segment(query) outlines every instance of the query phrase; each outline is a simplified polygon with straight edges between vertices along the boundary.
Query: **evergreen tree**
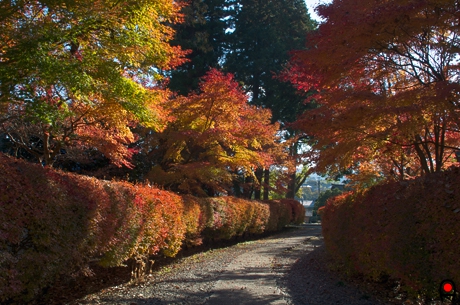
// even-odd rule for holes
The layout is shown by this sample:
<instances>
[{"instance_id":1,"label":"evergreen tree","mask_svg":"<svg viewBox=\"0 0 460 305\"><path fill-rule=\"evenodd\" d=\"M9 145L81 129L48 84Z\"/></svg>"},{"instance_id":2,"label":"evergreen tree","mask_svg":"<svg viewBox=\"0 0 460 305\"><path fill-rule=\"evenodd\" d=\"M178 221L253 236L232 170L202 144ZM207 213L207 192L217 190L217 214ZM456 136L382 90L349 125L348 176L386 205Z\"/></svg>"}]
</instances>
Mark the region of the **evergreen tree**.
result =
<instances>
[{"instance_id":1,"label":"evergreen tree","mask_svg":"<svg viewBox=\"0 0 460 305\"><path fill-rule=\"evenodd\" d=\"M280 123L282 127L296 119L297 115L304 112L309 105L304 104L305 96L299 95L291 84L284 82L276 77L284 68L290 57L290 51L305 49L307 32L313 30L317 24L310 18L304 0L280 0L276 1L258 0L234 0L232 20L234 27L230 35L225 65L226 70L235 73L236 77L243 85L252 98L251 103L258 106L271 109L273 115L272 120ZM295 183L290 183L288 196L293 197L296 187ZM260 169L257 174L260 183L262 176L270 177ZM296 158L298 144L295 144L291 149L294 158ZM293 137L296 133L291 130L285 133L288 137ZM257 189L254 196L259 199L261 195ZM292 182L303 180L295 177L295 170ZM268 200L268 191L264 191L264 198ZM268 181L264 181L267 186Z\"/></svg>"},{"instance_id":2,"label":"evergreen tree","mask_svg":"<svg viewBox=\"0 0 460 305\"><path fill-rule=\"evenodd\" d=\"M187 57L190 60L171 73L171 79L169 88L182 95L186 95L191 91L198 89L199 79L205 75L211 68L218 68L220 61L224 55L224 51L226 36L228 8L225 0L191 0L187 6L184 6L181 12L184 16L184 22L175 26L176 34L172 44L182 46L182 48L190 51Z\"/></svg>"},{"instance_id":3,"label":"evergreen tree","mask_svg":"<svg viewBox=\"0 0 460 305\"><path fill-rule=\"evenodd\" d=\"M238 0L238 5L234 5L233 16L234 30L230 35L229 43L225 66L226 70L235 73L236 77L244 84L246 89L252 95L252 104L269 108L273 111L273 120L283 122L292 122L303 106L304 98L297 95L294 88L288 83L281 81L275 77L285 66L289 59L289 51L305 49L307 32L314 29L315 23L311 20L303 0L284 0L278 1L256 0Z\"/></svg>"}]
</instances>

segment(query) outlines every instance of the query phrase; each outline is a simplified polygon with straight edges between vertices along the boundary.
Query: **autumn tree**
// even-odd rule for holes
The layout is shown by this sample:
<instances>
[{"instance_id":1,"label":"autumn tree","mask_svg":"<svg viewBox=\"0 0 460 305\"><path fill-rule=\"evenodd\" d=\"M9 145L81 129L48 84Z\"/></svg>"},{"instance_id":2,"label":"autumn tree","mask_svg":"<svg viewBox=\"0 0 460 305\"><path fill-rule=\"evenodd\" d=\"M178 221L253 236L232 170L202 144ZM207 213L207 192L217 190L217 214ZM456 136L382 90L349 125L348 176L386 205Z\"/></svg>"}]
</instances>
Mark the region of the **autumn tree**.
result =
<instances>
[{"instance_id":1,"label":"autumn tree","mask_svg":"<svg viewBox=\"0 0 460 305\"><path fill-rule=\"evenodd\" d=\"M453 162L453 154L460 146L459 129L459 100L460 86L458 82L459 29L458 20L460 12L456 1L377 1L335 0L331 4L319 5L318 12L327 21L321 24L318 31L309 35L310 49L295 53L289 74L293 82L302 90L317 90L315 99L321 104L319 108L305 113L297 123L298 127L310 133L315 139L312 155L321 171L334 171L349 169L399 179L439 171Z\"/></svg>"},{"instance_id":2,"label":"autumn tree","mask_svg":"<svg viewBox=\"0 0 460 305\"><path fill-rule=\"evenodd\" d=\"M276 142L277 124L270 124L270 110L248 105L245 93L231 75L212 69L203 78L198 92L192 93L187 96L178 96L169 103L173 120L164 131L157 133L151 133L146 148L151 150L150 154L153 159L153 167L147 178L151 181L177 191L203 196L213 196L219 193L239 193L233 187L234 178L240 173L253 176L255 168L270 166L274 161L277 144Z\"/></svg>"},{"instance_id":3,"label":"autumn tree","mask_svg":"<svg viewBox=\"0 0 460 305\"><path fill-rule=\"evenodd\" d=\"M170 68L182 62L183 53L179 47L172 47L169 43L174 33L169 25L178 21L178 6L175 1L167 0L121 2L108 0L92 1L19 1L0 1L0 123L4 137L18 148L24 150L45 165L52 165L59 154L68 152L75 147L82 149L97 149L116 164L130 166L129 160L132 153L126 146L136 139L130 127L140 124L154 128L161 128L165 116L158 104L165 96L163 90L156 87L157 81L161 76L159 71Z\"/></svg>"},{"instance_id":4,"label":"autumn tree","mask_svg":"<svg viewBox=\"0 0 460 305\"><path fill-rule=\"evenodd\" d=\"M282 133L286 139L300 139L301 136L298 131L292 129L286 129L287 125L295 120L297 116L310 106L303 103L305 97L298 93L290 83L285 82L276 76L288 63L290 50L300 50L305 48L307 32L313 30L317 24L310 18L304 0L265 1L261 0L241 0L233 2L231 22L231 31L229 35L228 52L225 58L224 69L235 74L236 79L240 81L251 97L251 104L270 109L273 115L272 122L279 122L284 131ZM292 183L290 185L290 190L287 195L293 198L295 192L294 188L298 187L303 177L296 176L296 162L291 162ZM299 158L298 153L299 142L290 140L291 161L295 161ZM264 176L268 181L269 173L259 171L257 177L260 182ZM261 196L256 190L256 199ZM265 199L267 196L269 192L265 192Z\"/></svg>"}]
</instances>

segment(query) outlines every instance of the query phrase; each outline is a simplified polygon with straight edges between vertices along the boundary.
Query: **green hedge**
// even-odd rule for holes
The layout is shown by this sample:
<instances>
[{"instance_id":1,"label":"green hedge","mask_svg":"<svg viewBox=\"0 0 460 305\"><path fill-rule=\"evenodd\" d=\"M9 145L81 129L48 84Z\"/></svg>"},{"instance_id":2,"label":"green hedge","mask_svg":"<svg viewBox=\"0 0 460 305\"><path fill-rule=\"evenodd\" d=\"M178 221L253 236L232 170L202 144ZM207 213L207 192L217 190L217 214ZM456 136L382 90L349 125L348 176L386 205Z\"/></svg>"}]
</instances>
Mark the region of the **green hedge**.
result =
<instances>
[{"instance_id":1,"label":"green hedge","mask_svg":"<svg viewBox=\"0 0 460 305\"><path fill-rule=\"evenodd\" d=\"M125 182L106 181L53 170L2 155L0 155L0 190L0 269L0 302L9 301L25 302L31 300L61 275L69 274L83 267L91 260L98 259L102 265L108 267L121 265L129 259L141 255L161 254L174 257L182 247L200 245L205 238L210 241L233 238L247 233L256 234L278 230L290 223L302 223L304 213L303 207L296 201L284 200L265 203L229 197L211 198L197 198L190 196L181 196L147 185L135 185Z\"/></svg>"},{"instance_id":2,"label":"green hedge","mask_svg":"<svg viewBox=\"0 0 460 305\"><path fill-rule=\"evenodd\" d=\"M460 261L459 257L460 241L460 168L453 168L448 171L434 174L411 181L391 183L374 187L362 194L347 193L330 200L324 209L322 218L323 232L326 246L337 262L349 272L363 275L369 279L379 280L386 277L401 280L405 288L414 295L420 294L430 297L436 297L440 281L449 278L460 284Z\"/></svg>"}]
</instances>

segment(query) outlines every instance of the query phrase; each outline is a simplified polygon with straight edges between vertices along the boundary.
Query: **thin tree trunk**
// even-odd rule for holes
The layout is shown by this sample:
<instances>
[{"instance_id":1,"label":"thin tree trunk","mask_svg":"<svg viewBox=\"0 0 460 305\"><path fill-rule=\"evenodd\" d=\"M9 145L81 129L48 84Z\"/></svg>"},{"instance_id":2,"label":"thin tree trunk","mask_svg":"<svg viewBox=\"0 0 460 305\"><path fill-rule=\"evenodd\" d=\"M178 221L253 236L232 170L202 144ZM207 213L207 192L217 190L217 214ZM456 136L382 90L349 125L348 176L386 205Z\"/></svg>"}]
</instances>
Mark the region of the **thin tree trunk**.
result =
<instances>
[{"instance_id":1,"label":"thin tree trunk","mask_svg":"<svg viewBox=\"0 0 460 305\"><path fill-rule=\"evenodd\" d=\"M263 200L269 200L269 196L270 180L270 171L269 169L265 169L264 172L264 187L263 196Z\"/></svg>"},{"instance_id":2,"label":"thin tree trunk","mask_svg":"<svg viewBox=\"0 0 460 305\"><path fill-rule=\"evenodd\" d=\"M430 171L428 163L426 159L426 157L422 149L419 145L423 145L420 143L416 143L419 141L421 141L421 138L418 134L418 138L414 144L414 147L417 154L419 158L421 167L422 169L422 173L428 174Z\"/></svg>"},{"instance_id":3,"label":"thin tree trunk","mask_svg":"<svg viewBox=\"0 0 460 305\"><path fill-rule=\"evenodd\" d=\"M296 190L296 162L294 162L294 168L290 170L292 170L292 174L290 174L290 177L288 187L288 191L286 195L286 198L292 198L292 200L295 196ZM290 147L290 151L291 157L295 159L297 155L298 146L298 142L296 140L293 145Z\"/></svg>"},{"instance_id":4,"label":"thin tree trunk","mask_svg":"<svg viewBox=\"0 0 460 305\"><path fill-rule=\"evenodd\" d=\"M446 125L445 118L443 118L443 122L439 125L435 125L435 148L436 154L435 158L436 166L435 170L436 172L440 172L442 168L443 164L444 151L445 143L445 139Z\"/></svg>"},{"instance_id":5,"label":"thin tree trunk","mask_svg":"<svg viewBox=\"0 0 460 305\"><path fill-rule=\"evenodd\" d=\"M255 184L259 183L258 184L258 187L256 184L254 188L254 194L255 200L259 200L261 199L261 195L262 189L261 191L263 180L262 182L264 170L261 168L257 168L255 172L255 174L257 181L255 181Z\"/></svg>"}]
</instances>

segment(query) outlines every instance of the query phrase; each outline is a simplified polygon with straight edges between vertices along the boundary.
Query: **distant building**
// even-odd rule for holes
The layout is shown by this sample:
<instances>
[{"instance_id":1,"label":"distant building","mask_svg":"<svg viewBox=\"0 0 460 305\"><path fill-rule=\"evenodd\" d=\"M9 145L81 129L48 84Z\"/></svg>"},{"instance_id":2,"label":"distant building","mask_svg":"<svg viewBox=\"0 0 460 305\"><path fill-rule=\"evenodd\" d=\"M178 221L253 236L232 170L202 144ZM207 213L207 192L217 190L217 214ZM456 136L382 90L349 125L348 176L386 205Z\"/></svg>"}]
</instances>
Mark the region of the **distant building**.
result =
<instances>
[{"instance_id":1,"label":"distant building","mask_svg":"<svg viewBox=\"0 0 460 305\"><path fill-rule=\"evenodd\" d=\"M308 222L310 217L312 217L312 214L314 206L314 201L308 200L297 200L304 206L305 210L305 221Z\"/></svg>"},{"instance_id":2,"label":"distant building","mask_svg":"<svg viewBox=\"0 0 460 305\"><path fill-rule=\"evenodd\" d=\"M331 190L336 189L342 190L343 191L345 187L345 185L343 184L332 184L331 186Z\"/></svg>"}]
</instances>

